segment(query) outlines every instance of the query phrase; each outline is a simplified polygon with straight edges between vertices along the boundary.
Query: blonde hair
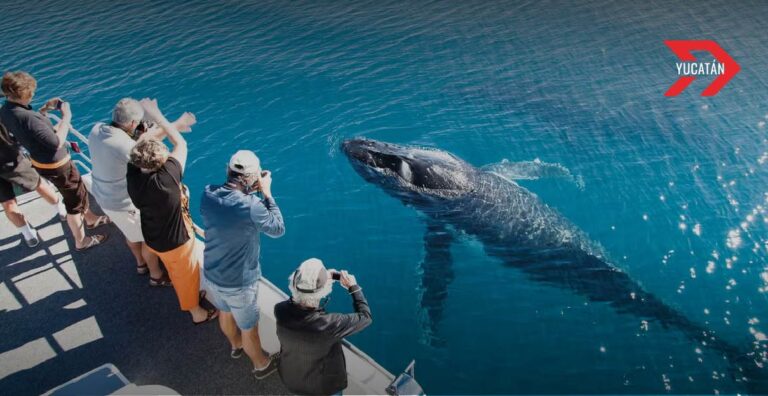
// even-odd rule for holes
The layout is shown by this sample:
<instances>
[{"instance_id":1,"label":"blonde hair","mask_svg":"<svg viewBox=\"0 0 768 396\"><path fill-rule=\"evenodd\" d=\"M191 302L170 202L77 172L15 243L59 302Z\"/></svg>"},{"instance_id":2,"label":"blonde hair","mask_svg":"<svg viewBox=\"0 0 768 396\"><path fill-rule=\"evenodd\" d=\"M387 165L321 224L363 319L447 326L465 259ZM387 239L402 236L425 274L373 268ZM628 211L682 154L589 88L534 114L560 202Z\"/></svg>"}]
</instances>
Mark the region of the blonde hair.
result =
<instances>
[{"instance_id":1,"label":"blonde hair","mask_svg":"<svg viewBox=\"0 0 768 396\"><path fill-rule=\"evenodd\" d=\"M154 139L142 139L134 146L130 153L130 162L135 166L147 171L153 172L159 170L164 164L167 161L169 153L168 148L161 141Z\"/></svg>"},{"instance_id":2,"label":"blonde hair","mask_svg":"<svg viewBox=\"0 0 768 396\"><path fill-rule=\"evenodd\" d=\"M21 71L17 71L15 72L6 72L3 76L1 85L3 94L10 99L18 99L25 100L31 98L37 86L36 80L29 73Z\"/></svg>"}]
</instances>

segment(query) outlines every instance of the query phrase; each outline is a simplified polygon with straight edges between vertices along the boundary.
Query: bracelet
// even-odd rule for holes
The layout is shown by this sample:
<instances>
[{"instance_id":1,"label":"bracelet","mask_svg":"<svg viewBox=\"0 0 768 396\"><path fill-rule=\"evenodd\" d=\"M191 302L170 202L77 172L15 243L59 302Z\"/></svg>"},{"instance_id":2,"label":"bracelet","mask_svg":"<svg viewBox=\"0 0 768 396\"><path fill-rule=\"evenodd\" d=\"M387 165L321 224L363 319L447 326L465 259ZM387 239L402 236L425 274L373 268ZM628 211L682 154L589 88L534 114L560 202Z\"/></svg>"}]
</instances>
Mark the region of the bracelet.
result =
<instances>
[{"instance_id":1,"label":"bracelet","mask_svg":"<svg viewBox=\"0 0 768 396\"><path fill-rule=\"evenodd\" d=\"M348 291L350 295L358 292L362 291L362 287L361 287L358 285L353 285L355 286L351 286L350 289L355 288L354 290L350 290Z\"/></svg>"}]
</instances>

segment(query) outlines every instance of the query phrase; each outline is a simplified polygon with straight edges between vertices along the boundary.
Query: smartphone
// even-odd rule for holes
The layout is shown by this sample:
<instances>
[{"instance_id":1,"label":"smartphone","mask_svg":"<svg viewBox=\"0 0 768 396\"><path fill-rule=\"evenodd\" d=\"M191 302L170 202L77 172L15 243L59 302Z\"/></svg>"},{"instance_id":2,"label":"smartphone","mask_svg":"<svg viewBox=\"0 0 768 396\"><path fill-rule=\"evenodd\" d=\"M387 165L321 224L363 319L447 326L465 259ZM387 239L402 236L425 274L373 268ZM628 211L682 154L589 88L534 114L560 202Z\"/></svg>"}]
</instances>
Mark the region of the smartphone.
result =
<instances>
[{"instance_id":1,"label":"smartphone","mask_svg":"<svg viewBox=\"0 0 768 396\"><path fill-rule=\"evenodd\" d=\"M57 100L55 107L56 110L61 110L61 109L63 102L62 100Z\"/></svg>"},{"instance_id":2,"label":"smartphone","mask_svg":"<svg viewBox=\"0 0 768 396\"><path fill-rule=\"evenodd\" d=\"M332 279L338 281L341 279L341 273L336 271L335 271L333 272L332 273Z\"/></svg>"}]
</instances>

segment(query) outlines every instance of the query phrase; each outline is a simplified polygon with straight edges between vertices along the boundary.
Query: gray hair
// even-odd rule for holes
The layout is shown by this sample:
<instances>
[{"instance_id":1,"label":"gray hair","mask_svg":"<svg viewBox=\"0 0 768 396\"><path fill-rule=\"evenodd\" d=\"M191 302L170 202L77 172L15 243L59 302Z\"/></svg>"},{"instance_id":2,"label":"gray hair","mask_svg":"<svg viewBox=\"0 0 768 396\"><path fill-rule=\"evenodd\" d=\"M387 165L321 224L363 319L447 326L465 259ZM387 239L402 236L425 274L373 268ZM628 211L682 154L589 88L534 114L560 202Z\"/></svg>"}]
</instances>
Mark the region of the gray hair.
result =
<instances>
[{"instance_id":1,"label":"gray hair","mask_svg":"<svg viewBox=\"0 0 768 396\"><path fill-rule=\"evenodd\" d=\"M112 113L112 121L116 124L122 126L127 126L131 124L131 122L138 122L142 120L144 115L144 111L141 105L137 100L130 98L122 98L115 106Z\"/></svg>"},{"instance_id":2,"label":"gray hair","mask_svg":"<svg viewBox=\"0 0 768 396\"><path fill-rule=\"evenodd\" d=\"M317 308L320 306L321 300L329 295L332 291L334 282L329 278L323 287L323 288L313 293L304 293L297 290L294 285L294 273L289 278L289 288L294 302L302 306L313 308Z\"/></svg>"}]
</instances>

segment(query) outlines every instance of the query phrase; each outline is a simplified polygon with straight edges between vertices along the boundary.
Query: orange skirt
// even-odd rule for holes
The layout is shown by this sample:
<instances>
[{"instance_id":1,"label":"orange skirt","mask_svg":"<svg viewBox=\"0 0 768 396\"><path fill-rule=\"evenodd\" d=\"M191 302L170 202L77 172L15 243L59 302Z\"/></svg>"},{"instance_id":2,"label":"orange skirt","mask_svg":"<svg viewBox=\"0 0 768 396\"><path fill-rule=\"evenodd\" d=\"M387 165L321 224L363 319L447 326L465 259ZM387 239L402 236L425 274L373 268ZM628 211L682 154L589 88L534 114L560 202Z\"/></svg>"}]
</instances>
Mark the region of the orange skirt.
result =
<instances>
[{"instance_id":1,"label":"orange skirt","mask_svg":"<svg viewBox=\"0 0 768 396\"><path fill-rule=\"evenodd\" d=\"M149 249L160 258L166 267L179 301L181 310L188 311L199 305L200 277L200 266L194 252L194 245L196 240L193 233L193 236L184 244L176 248L166 252L158 252L151 248Z\"/></svg>"}]
</instances>

